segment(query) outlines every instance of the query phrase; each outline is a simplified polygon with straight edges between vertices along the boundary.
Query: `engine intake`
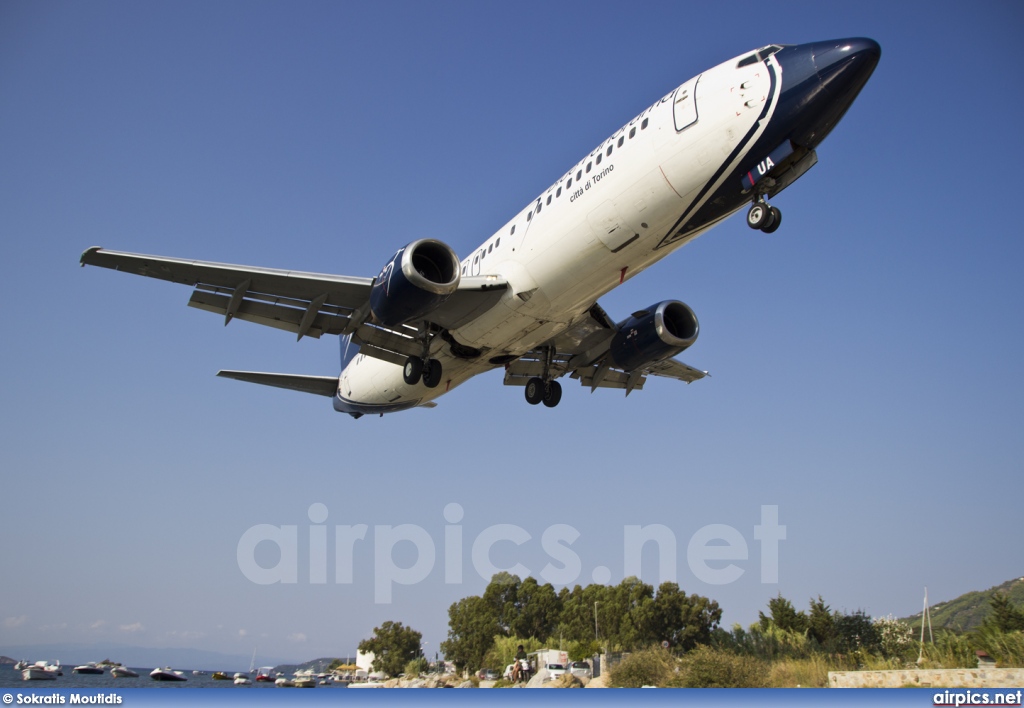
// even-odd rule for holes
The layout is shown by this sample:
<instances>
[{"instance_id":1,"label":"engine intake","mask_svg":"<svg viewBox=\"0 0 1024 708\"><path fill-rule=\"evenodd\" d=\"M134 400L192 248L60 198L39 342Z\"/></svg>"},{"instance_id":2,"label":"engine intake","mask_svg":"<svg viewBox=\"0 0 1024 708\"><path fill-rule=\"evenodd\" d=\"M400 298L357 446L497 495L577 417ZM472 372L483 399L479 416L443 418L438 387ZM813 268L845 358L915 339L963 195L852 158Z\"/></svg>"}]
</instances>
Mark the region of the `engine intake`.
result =
<instances>
[{"instance_id":1,"label":"engine intake","mask_svg":"<svg viewBox=\"0 0 1024 708\"><path fill-rule=\"evenodd\" d=\"M461 278L460 263L454 251L441 241L432 239L419 239L400 249L384 267L374 282L370 296L370 309L376 320L386 326L396 326L421 318L440 305L457 290Z\"/></svg>"},{"instance_id":2,"label":"engine intake","mask_svg":"<svg viewBox=\"0 0 1024 708\"><path fill-rule=\"evenodd\" d=\"M634 313L631 317L619 324L610 346L610 356L616 367L629 371L679 354L696 341L699 331L697 318L693 310L680 301L664 301L648 308Z\"/></svg>"}]
</instances>

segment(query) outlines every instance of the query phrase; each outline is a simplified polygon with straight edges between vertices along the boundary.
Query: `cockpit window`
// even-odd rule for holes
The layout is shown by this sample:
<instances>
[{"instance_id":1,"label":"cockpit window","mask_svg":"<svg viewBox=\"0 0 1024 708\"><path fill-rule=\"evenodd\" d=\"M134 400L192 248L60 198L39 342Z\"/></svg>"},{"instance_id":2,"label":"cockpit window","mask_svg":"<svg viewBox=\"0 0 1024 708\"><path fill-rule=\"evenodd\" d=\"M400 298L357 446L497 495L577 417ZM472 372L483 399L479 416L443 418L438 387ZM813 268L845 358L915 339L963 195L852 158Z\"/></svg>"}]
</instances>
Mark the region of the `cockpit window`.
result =
<instances>
[{"instance_id":1,"label":"cockpit window","mask_svg":"<svg viewBox=\"0 0 1024 708\"><path fill-rule=\"evenodd\" d=\"M737 64L737 68L745 67L765 60L785 47L781 45L769 45L743 58Z\"/></svg>"}]
</instances>

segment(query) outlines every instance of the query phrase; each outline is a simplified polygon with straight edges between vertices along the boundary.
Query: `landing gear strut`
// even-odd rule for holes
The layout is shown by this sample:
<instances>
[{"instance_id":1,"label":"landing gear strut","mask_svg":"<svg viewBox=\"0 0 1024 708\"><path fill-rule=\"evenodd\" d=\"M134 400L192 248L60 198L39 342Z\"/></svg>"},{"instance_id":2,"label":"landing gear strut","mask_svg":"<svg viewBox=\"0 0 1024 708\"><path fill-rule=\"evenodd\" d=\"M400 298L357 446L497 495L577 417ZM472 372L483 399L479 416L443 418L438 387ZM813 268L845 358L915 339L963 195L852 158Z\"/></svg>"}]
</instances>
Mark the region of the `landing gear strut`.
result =
<instances>
[{"instance_id":1,"label":"landing gear strut","mask_svg":"<svg viewBox=\"0 0 1024 708\"><path fill-rule=\"evenodd\" d=\"M407 358L403 368L403 379L407 385L415 385L421 381L428 388L434 388L438 386L442 378L443 371L440 361L429 358L430 344L429 328L425 326L421 335L423 346L423 356L411 356Z\"/></svg>"},{"instance_id":2,"label":"landing gear strut","mask_svg":"<svg viewBox=\"0 0 1024 708\"><path fill-rule=\"evenodd\" d=\"M553 408L561 401L562 389L558 381L550 379L550 369L554 353L552 348L547 347L544 354L543 375L539 377L533 377L528 380L525 389L525 396L528 403L532 405L536 405L542 402L546 407Z\"/></svg>"},{"instance_id":3,"label":"landing gear strut","mask_svg":"<svg viewBox=\"0 0 1024 708\"><path fill-rule=\"evenodd\" d=\"M749 227L753 229L760 230L765 233L772 233L778 229L781 224L782 218L781 211L776 207L771 206L765 201L763 197L759 197L752 205L747 214L746 220Z\"/></svg>"}]
</instances>

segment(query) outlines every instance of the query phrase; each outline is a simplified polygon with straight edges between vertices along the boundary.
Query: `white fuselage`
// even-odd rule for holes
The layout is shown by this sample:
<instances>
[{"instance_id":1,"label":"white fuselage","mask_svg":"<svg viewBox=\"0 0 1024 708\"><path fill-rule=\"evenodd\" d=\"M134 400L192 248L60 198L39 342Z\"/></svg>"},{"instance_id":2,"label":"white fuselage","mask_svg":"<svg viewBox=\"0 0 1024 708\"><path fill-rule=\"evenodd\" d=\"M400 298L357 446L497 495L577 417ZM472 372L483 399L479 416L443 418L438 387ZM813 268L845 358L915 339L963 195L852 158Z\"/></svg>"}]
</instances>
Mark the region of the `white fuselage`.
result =
<instances>
[{"instance_id":1,"label":"white fuselage","mask_svg":"<svg viewBox=\"0 0 1024 708\"><path fill-rule=\"evenodd\" d=\"M487 352L473 361L452 356L438 337L430 355L442 363L444 375L438 388L404 384L401 367L363 354L353 358L339 376L339 395L348 401L371 406L421 403L439 396L478 374L496 367L488 360L499 355L522 355L561 332L586 314L597 299L719 222L701 224L685 232L677 232L680 215L713 195L719 184L707 185L717 173L722 181L748 156L750 132L761 118L770 118L779 94L770 92L770 69L780 76L781 68L773 57L740 68L734 58L679 86L613 134L462 261L462 275L500 275L510 284L498 305L451 334L461 343ZM736 151L746 135L745 150ZM763 131L769 120L762 120L759 130Z\"/></svg>"}]
</instances>

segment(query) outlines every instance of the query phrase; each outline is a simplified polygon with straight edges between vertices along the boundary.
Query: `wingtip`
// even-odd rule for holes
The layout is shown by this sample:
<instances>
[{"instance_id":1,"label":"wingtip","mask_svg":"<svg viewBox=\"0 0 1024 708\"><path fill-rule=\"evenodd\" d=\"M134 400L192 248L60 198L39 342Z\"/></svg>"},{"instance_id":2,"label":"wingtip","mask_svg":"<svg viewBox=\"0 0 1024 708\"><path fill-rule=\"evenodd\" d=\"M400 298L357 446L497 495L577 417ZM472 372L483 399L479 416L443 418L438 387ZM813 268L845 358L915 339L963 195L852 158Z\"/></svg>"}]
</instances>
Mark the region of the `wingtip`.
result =
<instances>
[{"instance_id":1,"label":"wingtip","mask_svg":"<svg viewBox=\"0 0 1024 708\"><path fill-rule=\"evenodd\" d=\"M80 259L80 266L83 267L88 264L87 258L101 250L101 247L91 247L82 252Z\"/></svg>"}]
</instances>

